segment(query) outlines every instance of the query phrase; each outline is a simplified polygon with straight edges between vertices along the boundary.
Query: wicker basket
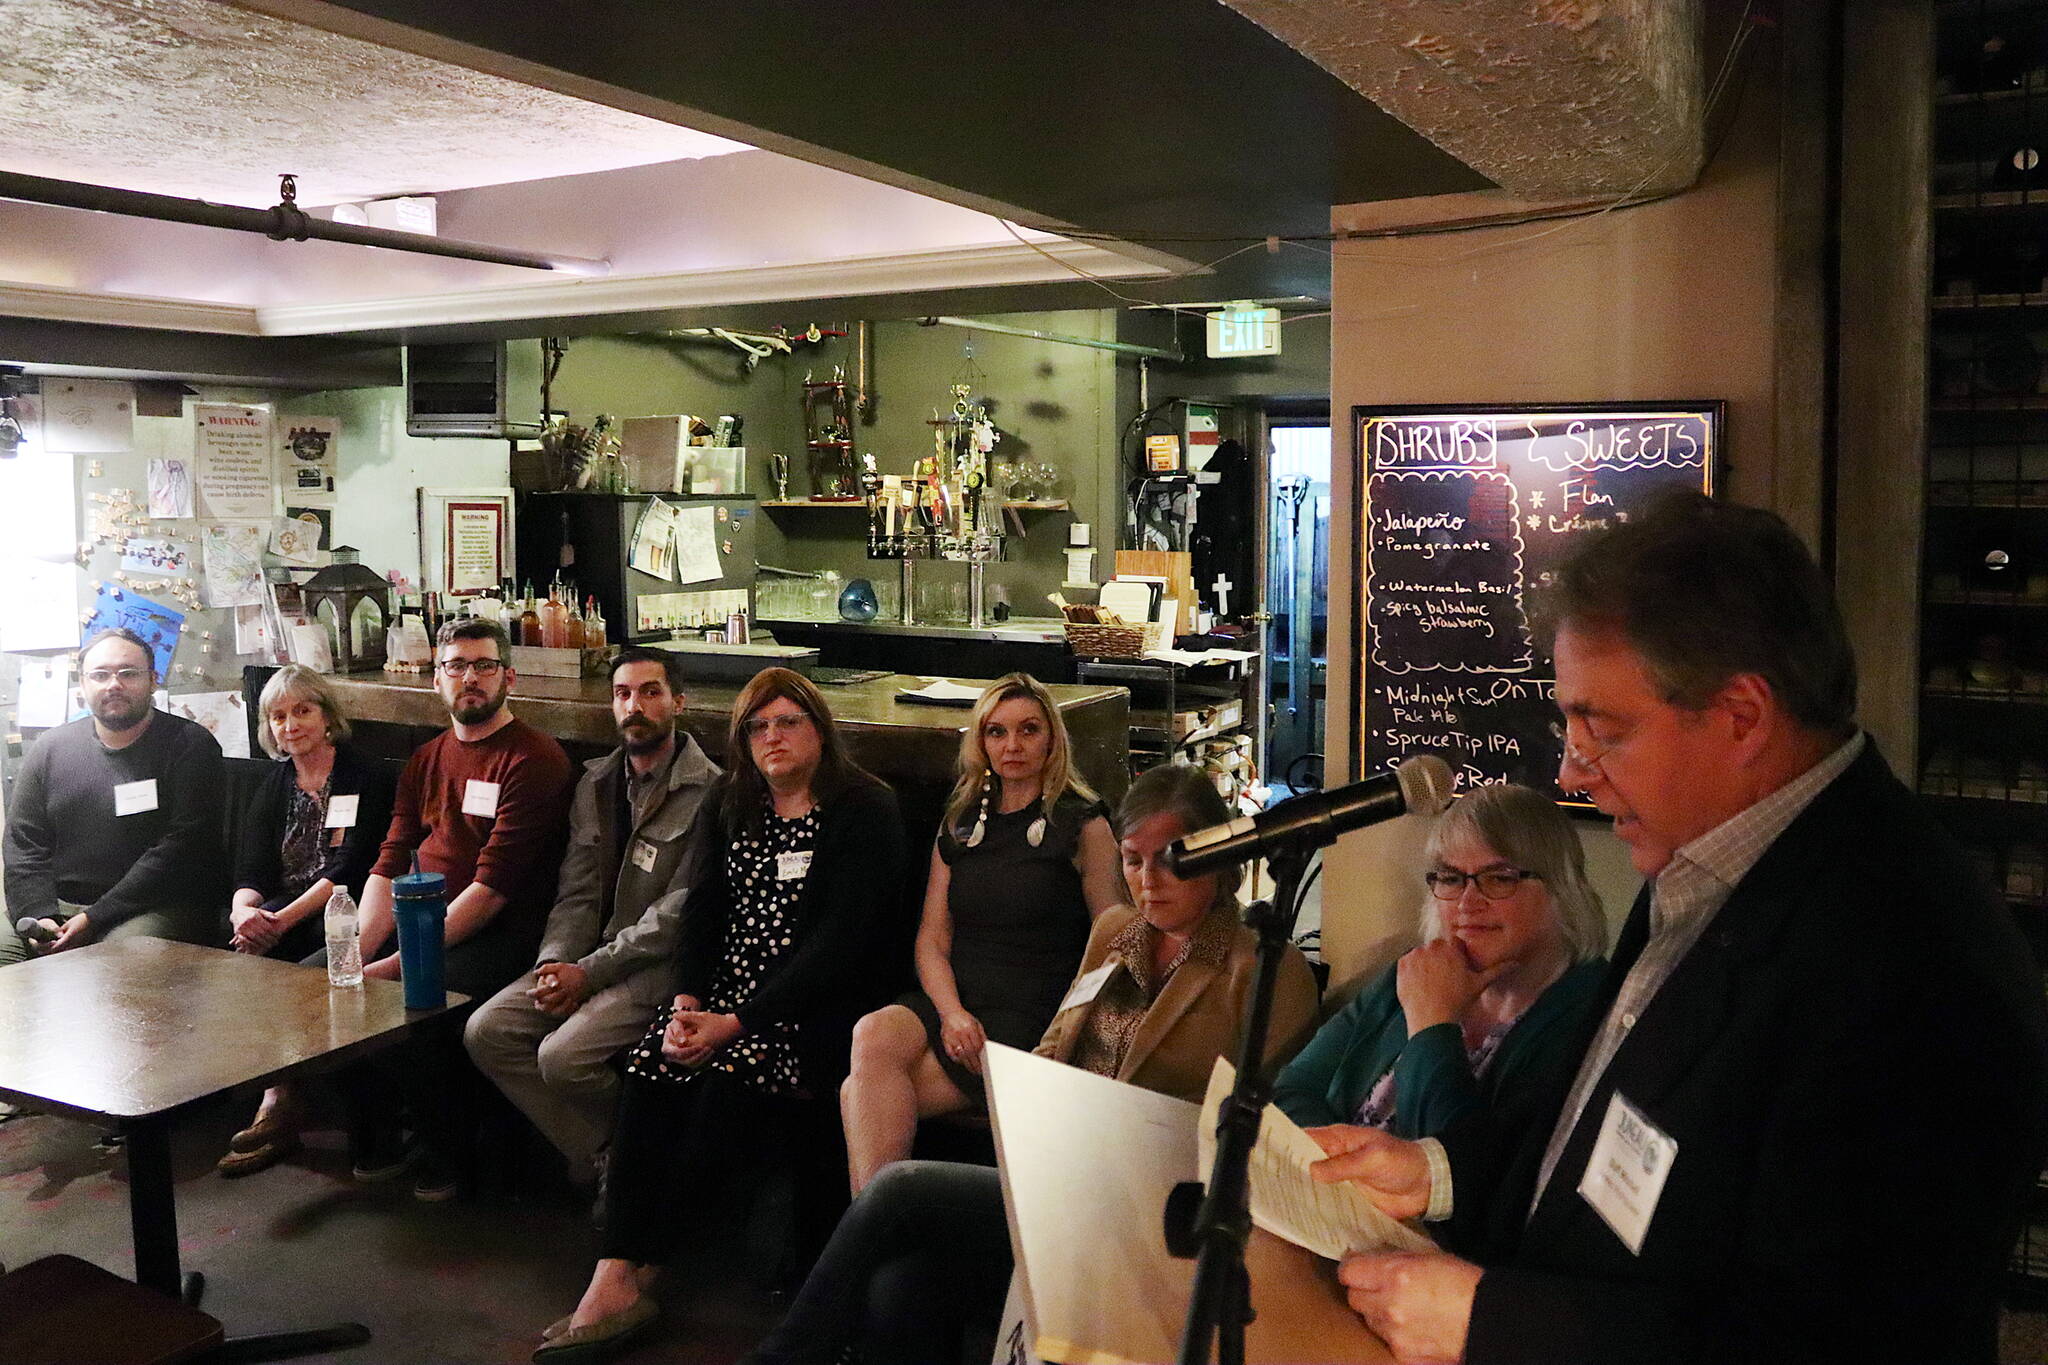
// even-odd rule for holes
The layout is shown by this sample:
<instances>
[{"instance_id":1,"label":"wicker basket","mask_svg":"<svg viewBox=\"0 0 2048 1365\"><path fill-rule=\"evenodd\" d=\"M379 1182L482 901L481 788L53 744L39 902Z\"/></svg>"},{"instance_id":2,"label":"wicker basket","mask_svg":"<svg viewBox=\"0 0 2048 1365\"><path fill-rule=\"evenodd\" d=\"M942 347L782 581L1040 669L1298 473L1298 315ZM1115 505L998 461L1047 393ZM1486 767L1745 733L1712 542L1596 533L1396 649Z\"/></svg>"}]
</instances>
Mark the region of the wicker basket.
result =
<instances>
[{"instance_id":1,"label":"wicker basket","mask_svg":"<svg viewBox=\"0 0 2048 1365\"><path fill-rule=\"evenodd\" d=\"M1067 622L1064 628L1069 647L1078 656L1098 658L1139 658L1149 649L1158 647L1162 623L1152 622L1141 626L1107 625Z\"/></svg>"}]
</instances>

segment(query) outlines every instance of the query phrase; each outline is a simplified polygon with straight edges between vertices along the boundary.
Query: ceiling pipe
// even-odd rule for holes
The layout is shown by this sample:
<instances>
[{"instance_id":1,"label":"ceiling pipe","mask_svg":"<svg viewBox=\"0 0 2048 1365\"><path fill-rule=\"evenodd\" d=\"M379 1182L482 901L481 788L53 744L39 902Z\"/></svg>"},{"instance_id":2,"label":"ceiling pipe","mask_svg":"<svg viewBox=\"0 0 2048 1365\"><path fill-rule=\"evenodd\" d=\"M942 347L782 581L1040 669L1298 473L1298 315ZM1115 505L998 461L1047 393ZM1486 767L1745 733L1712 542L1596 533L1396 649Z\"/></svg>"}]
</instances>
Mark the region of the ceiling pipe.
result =
<instances>
[{"instance_id":1,"label":"ceiling pipe","mask_svg":"<svg viewBox=\"0 0 2048 1365\"><path fill-rule=\"evenodd\" d=\"M0 171L0 199L47 205L264 234L277 241L311 239L396 250L533 269L594 276L610 274L609 262L489 246L382 228L339 223L310 216L296 206L288 192L278 206L260 209Z\"/></svg>"},{"instance_id":2,"label":"ceiling pipe","mask_svg":"<svg viewBox=\"0 0 2048 1365\"><path fill-rule=\"evenodd\" d=\"M1025 337L1049 342L1081 346L1150 359L1158 359L1181 363L1185 358L1179 350L1169 350L1128 343L1093 339L959 317L943 316L927 316L917 320L921 326L946 326Z\"/></svg>"}]
</instances>

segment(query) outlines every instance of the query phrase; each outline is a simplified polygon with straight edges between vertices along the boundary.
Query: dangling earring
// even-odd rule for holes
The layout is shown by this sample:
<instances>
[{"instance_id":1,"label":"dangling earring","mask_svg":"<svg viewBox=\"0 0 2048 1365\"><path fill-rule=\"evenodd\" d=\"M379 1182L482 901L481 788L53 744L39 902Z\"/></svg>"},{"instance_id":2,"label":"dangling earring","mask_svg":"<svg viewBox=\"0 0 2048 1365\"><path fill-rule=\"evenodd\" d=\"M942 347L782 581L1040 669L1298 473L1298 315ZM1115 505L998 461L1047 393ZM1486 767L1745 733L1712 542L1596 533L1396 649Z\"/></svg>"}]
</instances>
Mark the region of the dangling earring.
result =
<instances>
[{"instance_id":1,"label":"dangling earring","mask_svg":"<svg viewBox=\"0 0 2048 1365\"><path fill-rule=\"evenodd\" d=\"M1035 848L1040 846L1045 836L1047 825L1044 797L1042 795L1039 801L1039 813L1027 829L1027 840L1030 846Z\"/></svg>"},{"instance_id":2,"label":"dangling earring","mask_svg":"<svg viewBox=\"0 0 2048 1365\"><path fill-rule=\"evenodd\" d=\"M990 773L985 779L980 804L972 831L963 842L963 846L972 848L979 845L984 836L987 816L995 779L994 774Z\"/></svg>"}]
</instances>

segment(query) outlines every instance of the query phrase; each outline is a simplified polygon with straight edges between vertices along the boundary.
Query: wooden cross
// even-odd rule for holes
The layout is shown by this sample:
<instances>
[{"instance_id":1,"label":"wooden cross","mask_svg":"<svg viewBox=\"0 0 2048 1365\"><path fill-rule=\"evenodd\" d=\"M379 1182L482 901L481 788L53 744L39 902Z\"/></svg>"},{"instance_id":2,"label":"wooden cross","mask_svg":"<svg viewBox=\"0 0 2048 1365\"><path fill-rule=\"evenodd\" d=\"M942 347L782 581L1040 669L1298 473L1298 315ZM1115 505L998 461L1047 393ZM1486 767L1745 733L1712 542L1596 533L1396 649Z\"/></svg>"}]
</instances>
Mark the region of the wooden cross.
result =
<instances>
[{"instance_id":1,"label":"wooden cross","mask_svg":"<svg viewBox=\"0 0 2048 1365\"><path fill-rule=\"evenodd\" d=\"M1234 584L1220 571L1218 576L1211 586L1216 595L1217 611L1218 618L1227 618L1229 614L1228 609L1228 595Z\"/></svg>"}]
</instances>

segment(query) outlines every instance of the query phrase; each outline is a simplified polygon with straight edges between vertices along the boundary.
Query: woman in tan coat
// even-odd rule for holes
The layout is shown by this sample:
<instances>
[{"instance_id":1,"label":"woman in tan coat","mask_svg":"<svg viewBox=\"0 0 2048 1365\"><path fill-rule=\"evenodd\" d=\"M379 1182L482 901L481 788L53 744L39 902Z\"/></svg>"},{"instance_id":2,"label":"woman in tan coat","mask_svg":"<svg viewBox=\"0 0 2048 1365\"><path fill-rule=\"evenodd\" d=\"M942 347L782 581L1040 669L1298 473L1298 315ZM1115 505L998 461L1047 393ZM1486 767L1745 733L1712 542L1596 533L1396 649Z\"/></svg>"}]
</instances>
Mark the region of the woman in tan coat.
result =
<instances>
[{"instance_id":1,"label":"woman in tan coat","mask_svg":"<svg viewBox=\"0 0 2048 1365\"><path fill-rule=\"evenodd\" d=\"M1186 834L1232 818L1207 774L1178 763L1151 769L1135 782L1115 820L1124 876L1132 904L1105 911L1096 921L1076 979L1035 1053L1197 1104L1202 1100L1217 1056L1234 1056L1257 965L1257 936L1241 922L1236 894L1242 868L1181 880L1163 863L1164 850ZM1298 951L1288 950L1279 969L1265 1055L1268 1065L1293 1055L1313 1031L1319 996L1309 965Z\"/></svg>"}]
</instances>

